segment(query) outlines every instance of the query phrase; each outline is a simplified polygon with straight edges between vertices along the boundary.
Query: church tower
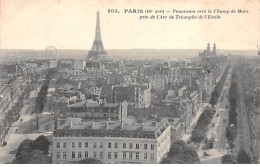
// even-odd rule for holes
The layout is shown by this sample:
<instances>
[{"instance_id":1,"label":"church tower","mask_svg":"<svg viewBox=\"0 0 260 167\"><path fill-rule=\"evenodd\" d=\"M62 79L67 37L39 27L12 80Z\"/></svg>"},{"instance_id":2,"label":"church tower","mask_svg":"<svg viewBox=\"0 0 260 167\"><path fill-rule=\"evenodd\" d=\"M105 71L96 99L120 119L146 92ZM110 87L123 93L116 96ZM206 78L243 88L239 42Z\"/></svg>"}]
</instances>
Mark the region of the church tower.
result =
<instances>
[{"instance_id":1,"label":"church tower","mask_svg":"<svg viewBox=\"0 0 260 167\"><path fill-rule=\"evenodd\" d=\"M95 62L98 62L106 57L107 53L104 48L103 43L101 38L100 21L99 14L99 10L97 13L96 23L96 27L95 38L91 49L88 53L87 60L91 60Z\"/></svg>"},{"instance_id":2,"label":"church tower","mask_svg":"<svg viewBox=\"0 0 260 167\"><path fill-rule=\"evenodd\" d=\"M213 55L216 56L216 44L214 42L213 51Z\"/></svg>"},{"instance_id":3,"label":"church tower","mask_svg":"<svg viewBox=\"0 0 260 167\"><path fill-rule=\"evenodd\" d=\"M207 49L207 56L211 55L210 54L210 44L208 42Z\"/></svg>"}]
</instances>

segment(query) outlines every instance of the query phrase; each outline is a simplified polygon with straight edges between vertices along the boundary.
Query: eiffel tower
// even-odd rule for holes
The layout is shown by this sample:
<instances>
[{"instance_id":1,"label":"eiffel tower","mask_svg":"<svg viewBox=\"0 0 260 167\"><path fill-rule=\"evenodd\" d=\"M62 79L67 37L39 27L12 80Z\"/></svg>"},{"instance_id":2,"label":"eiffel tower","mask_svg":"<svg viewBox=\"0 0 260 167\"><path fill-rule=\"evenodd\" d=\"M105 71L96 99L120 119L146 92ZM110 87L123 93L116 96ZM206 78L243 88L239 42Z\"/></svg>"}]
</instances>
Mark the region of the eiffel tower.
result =
<instances>
[{"instance_id":1,"label":"eiffel tower","mask_svg":"<svg viewBox=\"0 0 260 167\"><path fill-rule=\"evenodd\" d=\"M100 23L99 14L99 10L97 13L96 25L96 29L95 38L91 49L88 53L87 60L94 61L94 62L98 62L106 57L107 53L104 48L101 37Z\"/></svg>"}]
</instances>

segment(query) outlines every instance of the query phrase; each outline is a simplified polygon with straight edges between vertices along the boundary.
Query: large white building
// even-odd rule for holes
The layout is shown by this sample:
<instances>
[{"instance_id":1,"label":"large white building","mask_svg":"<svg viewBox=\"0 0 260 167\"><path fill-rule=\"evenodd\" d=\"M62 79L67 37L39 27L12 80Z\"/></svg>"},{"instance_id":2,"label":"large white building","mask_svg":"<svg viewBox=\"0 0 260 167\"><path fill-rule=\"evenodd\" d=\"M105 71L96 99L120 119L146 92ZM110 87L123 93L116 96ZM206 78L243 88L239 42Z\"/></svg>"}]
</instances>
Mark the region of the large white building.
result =
<instances>
[{"instance_id":1,"label":"large white building","mask_svg":"<svg viewBox=\"0 0 260 167\"><path fill-rule=\"evenodd\" d=\"M76 120L72 121L69 121L62 127L55 130L53 140L52 163L70 163L88 158L95 158L100 160L104 163L159 163L170 149L170 137L171 127L169 124L161 122L149 122L142 124L136 124L130 125L109 121L105 123L82 123L80 119Z\"/></svg>"},{"instance_id":2,"label":"large white building","mask_svg":"<svg viewBox=\"0 0 260 167\"><path fill-rule=\"evenodd\" d=\"M150 75L149 80L152 86L152 89L157 90L159 91L164 90L167 88L168 81L168 77L165 75L153 75L155 76L151 76Z\"/></svg>"},{"instance_id":3,"label":"large white building","mask_svg":"<svg viewBox=\"0 0 260 167\"><path fill-rule=\"evenodd\" d=\"M151 95L151 84L149 83L145 84L132 84L133 87L134 85L135 91L135 107L140 108L148 108L150 107Z\"/></svg>"},{"instance_id":4,"label":"large white building","mask_svg":"<svg viewBox=\"0 0 260 167\"><path fill-rule=\"evenodd\" d=\"M178 83L180 80L180 68L170 68L168 72L168 78L169 82L171 82Z\"/></svg>"}]
</instances>

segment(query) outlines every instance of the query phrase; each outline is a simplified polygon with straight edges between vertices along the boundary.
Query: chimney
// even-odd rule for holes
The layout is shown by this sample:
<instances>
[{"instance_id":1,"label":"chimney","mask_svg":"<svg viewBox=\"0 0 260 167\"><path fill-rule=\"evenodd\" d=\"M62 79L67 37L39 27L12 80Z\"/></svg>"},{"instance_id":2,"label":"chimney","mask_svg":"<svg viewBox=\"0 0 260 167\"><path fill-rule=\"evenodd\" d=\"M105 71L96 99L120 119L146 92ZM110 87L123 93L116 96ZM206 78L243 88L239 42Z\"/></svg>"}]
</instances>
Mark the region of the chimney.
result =
<instances>
[{"instance_id":1,"label":"chimney","mask_svg":"<svg viewBox=\"0 0 260 167\"><path fill-rule=\"evenodd\" d=\"M123 122L123 115L122 106L122 102L120 102L120 112L119 110L120 114L119 113L120 116L120 122Z\"/></svg>"},{"instance_id":2,"label":"chimney","mask_svg":"<svg viewBox=\"0 0 260 167\"><path fill-rule=\"evenodd\" d=\"M70 122L69 125L70 123L70 128L72 128L72 126L73 122L71 120Z\"/></svg>"},{"instance_id":3,"label":"chimney","mask_svg":"<svg viewBox=\"0 0 260 167\"><path fill-rule=\"evenodd\" d=\"M142 123L141 124L143 131L144 129L144 125L146 124Z\"/></svg>"},{"instance_id":4,"label":"chimney","mask_svg":"<svg viewBox=\"0 0 260 167\"><path fill-rule=\"evenodd\" d=\"M94 120L95 119L92 119L91 124L91 128L93 128L95 123Z\"/></svg>"},{"instance_id":5,"label":"chimney","mask_svg":"<svg viewBox=\"0 0 260 167\"><path fill-rule=\"evenodd\" d=\"M109 129L109 125L107 120L106 125L106 129Z\"/></svg>"}]
</instances>

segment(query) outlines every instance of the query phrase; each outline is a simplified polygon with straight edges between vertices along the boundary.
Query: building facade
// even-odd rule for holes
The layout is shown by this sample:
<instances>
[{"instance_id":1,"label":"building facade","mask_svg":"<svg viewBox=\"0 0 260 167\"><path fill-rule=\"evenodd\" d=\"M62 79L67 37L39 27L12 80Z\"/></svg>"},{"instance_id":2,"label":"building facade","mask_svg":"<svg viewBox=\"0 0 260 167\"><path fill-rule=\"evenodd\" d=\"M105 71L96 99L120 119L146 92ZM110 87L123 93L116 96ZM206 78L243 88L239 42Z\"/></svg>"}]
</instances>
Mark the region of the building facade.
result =
<instances>
[{"instance_id":1,"label":"building facade","mask_svg":"<svg viewBox=\"0 0 260 167\"><path fill-rule=\"evenodd\" d=\"M166 90L168 82L168 77L165 75L155 75L150 77L149 78L150 82L152 87L152 89L160 91L165 90Z\"/></svg>"},{"instance_id":2,"label":"building facade","mask_svg":"<svg viewBox=\"0 0 260 167\"><path fill-rule=\"evenodd\" d=\"M74 117L78 118L87 119L107 119L109 118L114 120L118 120L120 121L124 119L123 117L126 115L127 111L128 102L125 101L120 103L89 103L85 101L75 103L67 106L66 110L55 111L57 112L56 114L58 118Z\"/></svg>"},{"instance_id":3,"label":"building facade","mask_svg":"<svg viewBox=\"0 0 260 167\"><path fill-rule=\"evenodd\" d=\"M52 163L71 163L88 158L95 158L100 160L104 163L159 163L170 149L170 137L171 127L169 124L160 122L150 122L140 125L128 125L120 123L118 124L106 122L107 123L84 123L80 122L74 123L70 121L67 126L56 130L54 133L53 142Z\"/></svg>"}]
</instances>

